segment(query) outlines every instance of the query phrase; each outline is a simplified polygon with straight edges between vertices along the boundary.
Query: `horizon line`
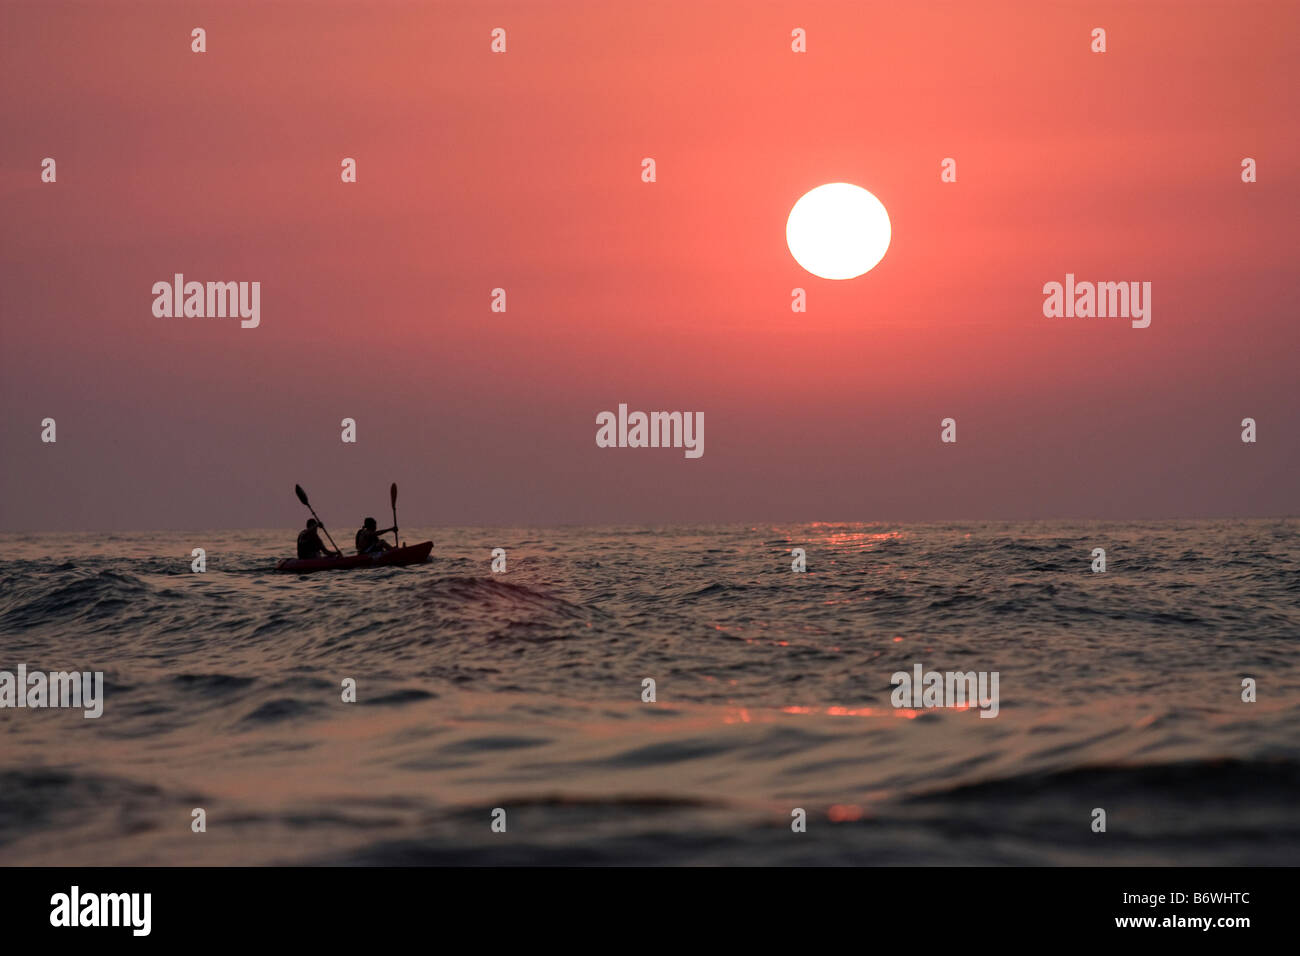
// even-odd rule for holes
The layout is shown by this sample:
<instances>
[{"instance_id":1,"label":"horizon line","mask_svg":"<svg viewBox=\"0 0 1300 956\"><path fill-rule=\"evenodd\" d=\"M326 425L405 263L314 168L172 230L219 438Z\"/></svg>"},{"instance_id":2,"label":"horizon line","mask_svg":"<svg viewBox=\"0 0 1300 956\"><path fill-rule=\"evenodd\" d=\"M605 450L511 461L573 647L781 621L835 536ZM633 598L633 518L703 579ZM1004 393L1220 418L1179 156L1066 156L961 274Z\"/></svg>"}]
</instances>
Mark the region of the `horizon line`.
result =
<instances>
[{"instance_id":1,"label":"horizon line","mask_svg":"<svg viewBox=\"0 0 1300 956\"><path fill-rule=\"evenodd\" d=\"M1254 521L1259 522L1300 520L1300 513L1280 515L1208 515L1134 518L1066 517L926 519L911 520L889 519L774 519L703 522L603 522L599 523L567 522L546 524L514 523L487 524L413 523L411 529L513 529L536 530L559 529L627 529L652 530L672 528L705 528L790 525L905 525L909 526L1062 523L1094 524L1207 522L1220 521ZM83 528L75 529L0 529L0 535L116 534L163 533L257 532L276 533L301 530L299 525L289 526L196 527Z\"/></svg>"}]
</instances>

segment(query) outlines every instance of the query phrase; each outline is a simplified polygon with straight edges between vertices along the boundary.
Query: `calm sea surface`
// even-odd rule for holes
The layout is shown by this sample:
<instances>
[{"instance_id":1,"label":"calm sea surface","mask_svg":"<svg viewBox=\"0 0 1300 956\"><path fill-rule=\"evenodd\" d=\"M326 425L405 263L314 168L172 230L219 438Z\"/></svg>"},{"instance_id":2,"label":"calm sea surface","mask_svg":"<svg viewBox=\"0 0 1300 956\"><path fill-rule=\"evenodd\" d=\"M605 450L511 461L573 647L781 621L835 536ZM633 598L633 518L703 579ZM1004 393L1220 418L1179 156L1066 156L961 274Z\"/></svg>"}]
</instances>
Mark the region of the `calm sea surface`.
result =
<instances>
[{"instance_id":1,"label":"calm sea surface","mask_svg":"<svg viewBox=\"0 0 1300 956\"><path fill-rule=\"evenodd\" d=\"M0 669L105 671L104 716L89 721L77 710L0 709L0 863L9 864L1262 864L1300 864L1300 520L922 525L830 524L724 527L403 530L406 541L435 540L431 564L289 577L269 572L292 549L296 530L104 535L0 535ZM924 669L999 672L1000 715L988 720L972 709L916 710L891 707L892 673ZM508 573L489 573L492 548L508 549ZM790 572L791 547L807 549L808 572ZM191 548L207 549L208 572L191 573ZM1108 572L1090 572L1092 548L1106 548ZM192 808L207 810L207 833L191 833ZM1257 703L1241 702L1243 677L1258 681ZM343 679L356 679L358 703L340 701ZM807 833L791 832L792 809L807 811ZM1107 833L1091 832L1093 808L1106 809ZM492 809L506 810L507 832L491 832ZM657 702L642 702L642 679L656 681Z\"/></svg>"}]
</instances>

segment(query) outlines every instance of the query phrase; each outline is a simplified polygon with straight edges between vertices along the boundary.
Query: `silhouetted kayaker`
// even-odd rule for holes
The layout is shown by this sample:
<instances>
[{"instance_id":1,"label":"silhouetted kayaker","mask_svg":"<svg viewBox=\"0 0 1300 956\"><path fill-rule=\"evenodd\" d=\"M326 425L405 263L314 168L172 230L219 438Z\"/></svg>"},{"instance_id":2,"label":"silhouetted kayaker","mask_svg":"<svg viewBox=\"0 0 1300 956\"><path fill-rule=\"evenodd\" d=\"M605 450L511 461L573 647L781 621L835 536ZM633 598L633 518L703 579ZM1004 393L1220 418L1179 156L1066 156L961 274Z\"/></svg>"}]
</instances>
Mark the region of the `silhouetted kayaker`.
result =
<instances>
[{"instance_id":1,"label":"silhouetted kayaker","mask_svg":"<svg viewBox=\"0 0 1300 956\"><path fill-rule=\"evenodd\" d=\"M331 550L320 540L317 520L313 518L307 521L305 529L299 533L297 541L297 556L301 559L312 559L320 557L322 553L332 557L341 557L341 552Z\"/></svg>"},{"instance_id":2,"label":"silhouetted kayaker","mask_svg":"<svg viewBox=\"0 0 1300 956\"><path fill-rule=\"evenodd\" d=\"M364 521L363 527L356 533L356 548L358 554L375 553L386 551L392 549L390 545L379 537L380 535L397 531L396 527L381 530L377 530L377 521L372 517L367 517Z\"/></svg>"}]
</instances>

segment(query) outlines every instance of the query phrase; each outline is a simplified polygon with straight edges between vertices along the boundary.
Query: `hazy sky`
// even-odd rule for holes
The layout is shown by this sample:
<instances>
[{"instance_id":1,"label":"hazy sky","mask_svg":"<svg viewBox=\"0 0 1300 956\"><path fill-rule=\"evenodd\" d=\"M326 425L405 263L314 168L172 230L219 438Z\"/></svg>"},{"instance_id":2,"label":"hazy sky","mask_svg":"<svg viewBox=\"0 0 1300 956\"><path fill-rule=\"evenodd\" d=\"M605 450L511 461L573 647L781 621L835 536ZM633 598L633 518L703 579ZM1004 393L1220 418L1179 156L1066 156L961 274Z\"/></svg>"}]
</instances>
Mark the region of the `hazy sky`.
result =
<instances>
[{"instance_id":1,"label":"hazy sky","mask_svg":"<svg viewBox=\"0 0 1300 956\"><path fill-rule=\"evenodd\" d=\"M1295 514L1299 470L1296 225L1300 220L1300 8L1294 3L578 3L40 3L0 5L0 530L291 526L306 517L291 491L301 481L335 528L385 510L388 482L401 483L403 525ZM877 269L849 282L818 279L797 266L785 246L785 216L807 189L841 180L869 188L890 211L894 241ZM623 402L633 409L705 412L705 454L595 447L596 415ZM179 272L196 281L260 281L261 326L242 330L237 319L154 318L152 285ZM1082 280L1152 282L1152 320L1044 318L1042 286L1070 272ZM942 418L958 420L957 444L938 441ZM1241 183L1242 157L1258 160L1258 183ZM358 183L340 182L342 158L357 158ZM491 29L506 28L508 53L490 52ZM358 421L356 445L339 440L344 416ZM807 30L808 53L790 52L792 28ZM1107 29L1107 53L1090 52L1092 28ZM190 52L193 27L207 29L207 53ZM57 160L57 183L40 182L42 158ZM1239 440L1246 416L1258 420L1258 443ZM958 182L940 182L942 158L956 159ZM807 289L808 312L791 312L792 288ZM506 289L508 312L490 312L493 288ZM641 182L642 158L656 159L658 182ZM57 443L41 442L43 418L57 420Z\"/></svg>"}]
</instances>

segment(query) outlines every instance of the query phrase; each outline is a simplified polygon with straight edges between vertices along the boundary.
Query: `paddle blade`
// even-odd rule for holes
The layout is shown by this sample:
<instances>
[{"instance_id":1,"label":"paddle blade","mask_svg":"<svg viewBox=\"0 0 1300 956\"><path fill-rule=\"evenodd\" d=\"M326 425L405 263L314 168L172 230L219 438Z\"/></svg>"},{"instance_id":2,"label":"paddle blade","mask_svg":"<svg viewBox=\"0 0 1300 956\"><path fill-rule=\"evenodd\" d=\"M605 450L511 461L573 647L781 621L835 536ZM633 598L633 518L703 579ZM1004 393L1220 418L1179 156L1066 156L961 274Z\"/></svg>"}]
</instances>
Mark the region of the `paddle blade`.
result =
<instances>
[{"instance_id":1,"label":"paddle blade","mask_svg":"<svg viewBox=\"0 0 1300 956\"><path fill-rule=\"evenodd\" d=\"M390 493L391 505L395 508L397 497L397 486L395 482L391 484Z\"/></svg>"},{"instance_id":2,"label":"paddle blade","mask_svg":"<svg viewBox=\"0 0 1300 956\"><path fill-rule=\"evenodd\" d=\"M304 505L310 507L309 501L307 496L301 485L295 485L295 491L298 498Z\"/></svg>"}]
</instances>

